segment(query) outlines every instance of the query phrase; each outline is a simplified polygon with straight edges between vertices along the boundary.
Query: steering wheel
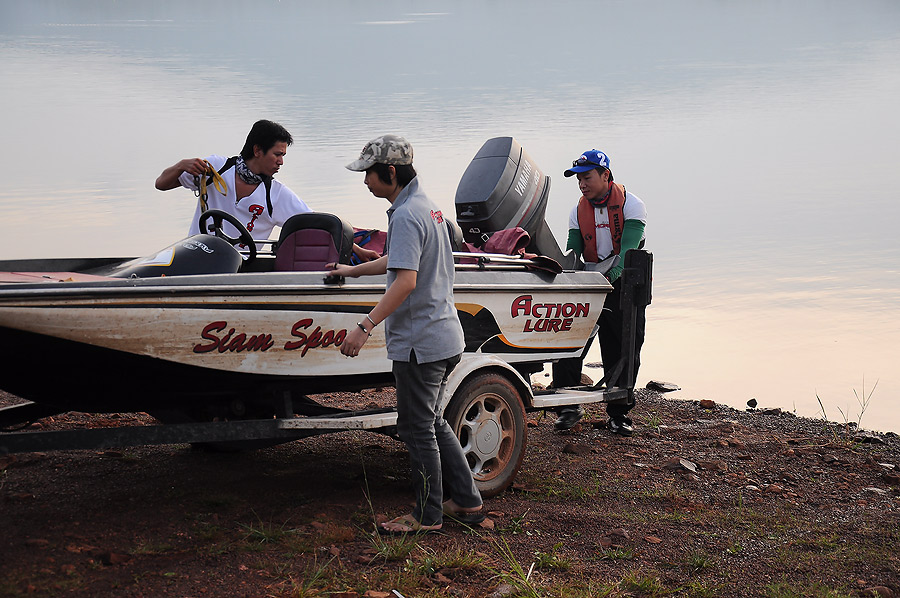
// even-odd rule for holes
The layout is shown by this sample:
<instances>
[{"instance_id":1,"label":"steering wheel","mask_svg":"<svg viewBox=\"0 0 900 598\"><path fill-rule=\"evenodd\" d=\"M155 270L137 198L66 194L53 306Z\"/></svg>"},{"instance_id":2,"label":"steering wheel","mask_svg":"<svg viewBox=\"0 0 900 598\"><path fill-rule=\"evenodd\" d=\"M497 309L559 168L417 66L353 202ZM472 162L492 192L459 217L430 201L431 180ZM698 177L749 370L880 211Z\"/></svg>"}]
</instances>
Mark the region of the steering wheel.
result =
<instances>
[{"instance_id":1,"label":"steering wheel","mask_svg":"<svg viewBox=\"0 0 900 598\"><path fill-rule=\"evenodd\" d=\"M247 245L249 251L249 255L246 262L250 262L256 258L257 254L256 243L250 233L240 221L233 215L224 211L215 209L209 209L199 216L199 228L201 233L212 233L217 237L226 240L234 246L241 244ZM225 233L222 225L223 221L226 221L238 230L239 237L231 237ZM207 222L212 219L212 225L208 227Z\"/></svg>"}]
</instances>

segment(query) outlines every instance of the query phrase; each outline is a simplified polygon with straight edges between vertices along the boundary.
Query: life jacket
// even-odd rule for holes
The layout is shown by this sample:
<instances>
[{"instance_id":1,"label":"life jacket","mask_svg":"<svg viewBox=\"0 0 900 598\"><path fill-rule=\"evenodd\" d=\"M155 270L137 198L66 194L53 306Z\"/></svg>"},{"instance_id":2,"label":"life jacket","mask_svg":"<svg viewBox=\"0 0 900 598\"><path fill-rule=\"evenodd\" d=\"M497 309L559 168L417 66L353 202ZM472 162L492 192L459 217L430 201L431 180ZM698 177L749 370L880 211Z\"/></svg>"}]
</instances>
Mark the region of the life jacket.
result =
<instances>
[{"instance_id":1,"label":"life jacket","mask_svg":"<svg viewBox=\"0 0 900 598\"><path fill-rule=\"evenodd\" d=\"M268 214L271 218L273 212L273 208L270 197L272 178L267 176L261 176L266 192L266 198ZM220 175L231 168L235 166L239 156L232 156L227 159L225 163L217 172ZM213 181L213 177L211 175L207 180L207 186L211 185Z\"/></svg>"},{"instance_id":2,"label":"life jacket","mask_svg":"<svg viewBox=\"0 0 900 598\"><path fill-rule=\"evenodd\" d=\"M584 245L583 252L585 262L600 262L597 252L596 238L597 228L594 207L583 195L579 201L577 208L577 218ZM609 198L605 206L609 222L609 227L613 245L613 254L619 255L621 247L621 240L624 224L625 187L616 183L611 183Z\"/></svg>"}]
</instances>

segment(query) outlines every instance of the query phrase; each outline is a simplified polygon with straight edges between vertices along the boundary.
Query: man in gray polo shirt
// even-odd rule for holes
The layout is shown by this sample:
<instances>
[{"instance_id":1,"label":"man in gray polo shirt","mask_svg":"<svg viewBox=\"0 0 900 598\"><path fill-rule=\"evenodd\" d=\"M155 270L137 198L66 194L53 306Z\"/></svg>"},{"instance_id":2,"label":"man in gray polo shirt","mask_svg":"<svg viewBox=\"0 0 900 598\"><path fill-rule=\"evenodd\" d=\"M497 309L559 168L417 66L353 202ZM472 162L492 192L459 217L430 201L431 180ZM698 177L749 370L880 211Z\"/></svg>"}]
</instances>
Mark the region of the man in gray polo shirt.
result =
<instances>
[{"instance_id":1,"label":"man in gray polo shirt","mask_svg":"<svg viewBox=\"0 0 900 598\"><path fill-rule=\"evenodd\" d=\"M412 163L413 153L411 145L401 137L386 134L365 144L359 159L346 166L349 170L365 172L365 183L373 195L390 201L385 255L379 259L354 266L333 264L334 274L352 277L387 273L387 289L380 301L347 335L341 346L341 352L350 357L358 355L374 327L384 320L388 356L392 361L396 386L399 435L409 450L417 498L414 512L383 523L379 532L392 534L432 532L441 529L444 515L469 524L484 521L482 501L459 442L449 425L439 413L447 377L459 361L464 347L463 331L457 315L453 297L454 268L449 233L441 212L420 189Z\"/></svg>"}]
</instances>

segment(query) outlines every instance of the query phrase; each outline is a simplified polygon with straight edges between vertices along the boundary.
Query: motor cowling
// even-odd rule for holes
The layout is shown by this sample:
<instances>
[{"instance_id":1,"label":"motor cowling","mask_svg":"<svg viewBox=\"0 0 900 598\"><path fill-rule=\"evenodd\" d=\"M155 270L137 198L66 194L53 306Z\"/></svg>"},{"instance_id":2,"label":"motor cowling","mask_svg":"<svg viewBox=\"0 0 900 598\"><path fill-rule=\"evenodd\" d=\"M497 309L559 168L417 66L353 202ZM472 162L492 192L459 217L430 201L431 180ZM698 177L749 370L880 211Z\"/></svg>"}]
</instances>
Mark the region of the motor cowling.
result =
<instances>
[{"instance_id":1,"label":"motor cowling","mask_svg":"<svg viewBox=\"0 0 900 598\"><path fill-rule=\"evenodd\" d=\"M526 251L550 257L558 261L563 260L563 255L545 220L551 178L543 173L524 149L513 137L496 137L485 142L464 172L457 189L455 200L457 222L461 228L466 242L481 247L493 232L517 227L521 227L529 233L531 241Z\"/></svg>"}]
</instances>

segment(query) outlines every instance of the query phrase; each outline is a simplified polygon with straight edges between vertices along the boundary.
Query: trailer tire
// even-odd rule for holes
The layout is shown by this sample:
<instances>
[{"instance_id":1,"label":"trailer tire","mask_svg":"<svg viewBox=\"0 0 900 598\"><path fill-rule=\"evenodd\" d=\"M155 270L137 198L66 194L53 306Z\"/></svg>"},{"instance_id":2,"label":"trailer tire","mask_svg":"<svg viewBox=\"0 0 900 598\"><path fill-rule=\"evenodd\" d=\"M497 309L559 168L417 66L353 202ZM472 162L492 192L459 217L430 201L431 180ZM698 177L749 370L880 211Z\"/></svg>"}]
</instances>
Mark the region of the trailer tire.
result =
<instances>
[{"instance_id":1,"label":"trailer tire","mask_svg":"<svg viewBox=\"0 0 900 598\"><path fill-rule=\"evenodd\" d=\"M495 496L511 485L520 467L525 451L527 432L524 408L520 394L512 382L505 376L493 372L478 375L464 382L455 393L443 415L459 439L477 486L483 497Z\"/></svg>"}]
</instances>

